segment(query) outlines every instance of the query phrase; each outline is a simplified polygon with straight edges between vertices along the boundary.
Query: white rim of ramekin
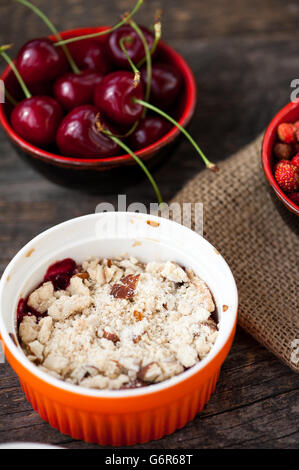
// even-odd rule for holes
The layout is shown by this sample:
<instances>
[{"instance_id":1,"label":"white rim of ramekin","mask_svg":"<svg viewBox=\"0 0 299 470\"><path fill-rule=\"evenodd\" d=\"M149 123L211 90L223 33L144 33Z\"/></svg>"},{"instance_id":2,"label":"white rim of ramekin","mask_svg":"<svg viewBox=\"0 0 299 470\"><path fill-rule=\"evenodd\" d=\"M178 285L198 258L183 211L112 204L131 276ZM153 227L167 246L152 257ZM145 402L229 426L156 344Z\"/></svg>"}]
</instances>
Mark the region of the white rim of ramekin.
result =
<instances>
[{"instance_id":1,"label":"white rim of ramekin","mask_svg":"<svg viewBox=\"0 0 299 470\"><path fill-rule=\"evenodd\" d=\"M74 385L53 377L51 375L39 370L25 355L20 347L16 346L7 331L0 310L0 333L5 345L18 362L19 362L36 377L56 388L78 395L100 398L118 399L153 394L172 387L180 383L197 374L208 365L226 344L233 331L236 321L238 309L238 293L236 283L228 264L216 248L203 237L190 229L174 221L149 214L130 212L125 212L130 217L142 217L147 220L151 220L158 222L162 220L181 227L185 230L200 237L203 243L217 252L227 270L227 274L231 281L232 293L232 300L226 313L231 315L230 329L217 345L215 344L207 356L189 369L171 378L159 383L150 385L143 387L124 390L102 390L85 388L79 385ZM84 220L97 217L104 214L94 213L71 219L56 225L42 232L31 240L15 255L6 268L0 281L0 300L4 294L4 290L9 274L15 263L29 251L32 245L60 227L69 225L75 221ZM124 214L124 212L119 212L120 214Z\"/></svg>"}]
</instances>

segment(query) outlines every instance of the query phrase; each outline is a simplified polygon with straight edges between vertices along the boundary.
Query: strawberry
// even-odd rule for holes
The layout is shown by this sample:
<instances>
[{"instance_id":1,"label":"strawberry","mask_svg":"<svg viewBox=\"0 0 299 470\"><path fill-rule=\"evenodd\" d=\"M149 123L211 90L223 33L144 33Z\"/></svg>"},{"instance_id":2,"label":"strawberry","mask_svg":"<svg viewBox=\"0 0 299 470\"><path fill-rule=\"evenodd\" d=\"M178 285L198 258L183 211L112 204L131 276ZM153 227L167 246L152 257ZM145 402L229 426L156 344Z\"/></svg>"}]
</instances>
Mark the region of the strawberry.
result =
<instances>
[{"instance_id":1,"label":"strawberry","mask_svg":"<svg viewBox=\"0 0 299 470\"><path fill-rule=\"evenodd\" d=\"M299 153L298 153L292 158L291 163L291 164L295 165L299 170Z\"/></svg>"},{"instance_id":2,"label":"strawberry","mask_svg":"<svg viewBox=\"0 0 299 470\"><path fill-rule=\"evenodd\" d=\"M293 165L288 161L281 160L276 166L274 175L277 182L281 189L286 192L293 192L298 191L299 187L299 172L298 168L294 165Z\"/></svg>"},{"instance_id":3,"label":"strawberry","mask_svg":"<svg viewBox=\"0 0 299 470\"><path fill-rule=\"evenodd\" d=\"M288 195L289 199L291 199L298 207L299 205L299 192L294 192L289 194Z\"/></svg>"},{"instance_id":4,"label":"strawberry","mask_svg":"<svg viewBox=\"0 0 299 470\"><path fill-rule=\"evenodd\" d=\"M296 138L296 127L291 123L283 123L278 126L277 133L280 140L285 143L295 143L297 139Z\"/></svg>"},{"instance_id":5,"label":"strawberry","mask_svg":"<svg viewBox=\"0 0 299 470\"><path fill-rule=\"evenodd\" d=\"M281 160L275 164L274 167L274 174L278 168L282 165L287 165L287 164L291 165L291 162L288 160Z\"/></svg>"},{"instance_id":6,"label":"strawberry","mask_svg":"<svg viewBox=\"0 0 299 470\"><path fill-rule=\"evenodd\" d=\"M278 143L280 142L276 143L273 150L275 155L277 159L282 160L288 160L292 157L293 153L293 149L291 144L283 143Z\"/></svg>"}]
</instances>

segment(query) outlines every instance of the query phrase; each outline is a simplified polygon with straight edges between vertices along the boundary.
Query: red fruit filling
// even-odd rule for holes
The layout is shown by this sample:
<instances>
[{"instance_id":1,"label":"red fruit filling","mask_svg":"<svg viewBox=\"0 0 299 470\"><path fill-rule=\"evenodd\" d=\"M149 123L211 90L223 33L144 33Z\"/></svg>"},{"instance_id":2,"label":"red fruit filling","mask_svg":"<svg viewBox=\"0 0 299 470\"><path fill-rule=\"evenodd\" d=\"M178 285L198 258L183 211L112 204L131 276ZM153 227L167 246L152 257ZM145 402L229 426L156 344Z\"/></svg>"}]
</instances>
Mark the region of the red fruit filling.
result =
<instances>
[{"instance_id":1,"label":"red fruit filling","mask_svg":"<svg viewBox=\"0 0 299 470\"><path fill-rule=\"evenodd\" d=\"M47 315L47 313L42 314L34 309L34 308L28 306L27 302L28 300L28 296L26 299L22 298L19 300L17 308L17 325L19 326L25 316L31 316L33 315L37 317L37 318L41 318Z\"/></svg>"},{"instance_id":2,"label":"red fruit filling","mask_svg":"<svg viewBox=\"0 0 299 470\"><path fill-rule=\"evenodd\" d=\"M70 278L77 272L77 265L74 260L70 258L66 258L51 265L48 269L44 277L43 282L51 281L55 290L65 290L68 286L70 282ZM27 304L28 297L19 299L17 310L17 326L21 323L24 317L33 315L40 318L47 316L47 312L42 314L34 309Z\"/></svg>"},{"instance_id":3,"label":"red fruit filling","mask_svg":"<svg viewBox=\"0 0 299 470\"><path fill-rule=\"evenodd\" d=\"M44 278L44 282L51 281L53 284L55 290L65 290L68 286L70 282L70 278L77 272L77 265L74 260L70 258L66 258L51 265L48 269L46 273Z\"/></svg>"}]
</instances>

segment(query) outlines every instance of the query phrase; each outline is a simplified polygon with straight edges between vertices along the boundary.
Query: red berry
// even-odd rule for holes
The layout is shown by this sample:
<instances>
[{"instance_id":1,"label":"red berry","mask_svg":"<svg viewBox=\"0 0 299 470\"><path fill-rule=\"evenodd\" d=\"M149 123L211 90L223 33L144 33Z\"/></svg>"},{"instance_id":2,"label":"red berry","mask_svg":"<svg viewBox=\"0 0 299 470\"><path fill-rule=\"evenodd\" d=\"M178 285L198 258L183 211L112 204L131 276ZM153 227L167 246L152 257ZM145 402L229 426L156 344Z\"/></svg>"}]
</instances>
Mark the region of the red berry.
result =
<instances>
[{"instance_id":1,"label":"red berry","mask_svg":"<svg viewBox=\"0 0 299 470\"><path fill-rule=\"evenodd\" d=\"M273 150L275 155L277 159L282 160L288 160L292 157L293 153L293 149L291 144L283 143L276 143Z\"/></svg>"},{"instance_id":2,"label":"red berry","mask_svg":"<svg viewBox=\"0 0 299 470\"><path fill-rule=\"evenodd\" d=\"M82 71L86 69L96 71L102 74L106 74L109 72L110 66L104 52L104 45L100 44L97 39L91 39L93 38L73 42L68 45L69 50L75 62Z\"/></svg>"},{"instance_id":3,"label":"red berry","mask_svg":"<svg viewBox=\"0 0 299 470\"><path fill-rule=\"evenodd\" d=\"M296 141L296 137L295 133L296 129L294 125L291 123L283 123L278 126L278 128L277 133L280 140L285 143L295 143Z\"/></svg>"},{"instance_id":4,"label":"red berry","mask_svg":"<svg viewBox=\"0 0 299 470\"><path fill-rule=\"evenodd\" d=\"M281 165L288 164L290 165L292 163L288 160L281 160L275 164L274 167L274 174L275 172Z\"/></svg>"},{"instance_id":5,"label":"red berry","mask_svg":"<svg viewBox=\"0 0 299 470\"><path fill-rule=\"evenodd\" d=\"M55 142L56 131L63 115L62 109L59 103L49 96L35 96L33 97L24 99L16 105L11 114L11 122L12 126L17 133L26 140L31 143L40 146L46 146Z\"/></svg>"},{"instance_id":6,"label":"red berry","mask_svg":"<svg viewBox=\"0 0 299 470\"><path fill-rule=\"evenodd\" d=\"M141 116L143 108L139 103L135 103L134 98L143 99L143 92L141 82L135 87L134 80L134 73L127 71L115 71L105 76L100 83L95 86L94 93L94 102L98 109L110 120L119 125L130 126L134 124Z\"/></svg>"},{"instance_id":7,"label":"red berry","mask_svg":"<svg viewBox=\"0 0 299 470\"><path fill-rule=\"evenodd\" d=\"M282 161L277 165L274 176L277 182L281 189L286 192L291 192L298 191L299 187L299 173L298 168L293 165L287 161Z\"/></svg>"},{"instance_id":8,"label":"red berry","mask_svg":"<svg viewBox=\"0 0 299 470\"><path fill-rule=\"evenodd\" d=\"M91 70L86 70L77 75L73 73L68 73L59 77L55 82L53 88L55 98L67 111L81 105L92 103L94 90L95 86L102 80L102 74Z\"/></svg>"},{"instance_id":9,"label":"red berry","mask_svg":"<svg viewBox=\"0 0 299 470\"><path fill-rule=\"evenodd\" d=\"M292 158L291 163L297 167L299 170L299 153L298 153Z\"/></svg>"},{"instance_id":10,"label":"red berry","mask_svg":"<svg viewBox=\"0 0 299 470\"><path fill-rule=\"evenodd\" d=\"M16 61L16 65L18 70L26 84L34 84L42 82L48 82L55 79L60 75L66 72L68 68L68 64L63 51L60 47L55 48L52 41L46 38L39 38L28 41L19 51Z\"/></svg>"},{"instance_id":11,"label":"red berry","mask_svg":"<svg viewBox=\"0 0 299 470\"><path fill-rule=\"evenodd\" d=\"M83 105L73 109L64 117L57 130L56 141L62 155L83 158L94 158L109 157L118 154L119 148L117 144L109 137L103 133L98 131L95 125L98 110L95 106L89 105ZM117 133L111 128L110 124L108 124L101 119L101 123L114 134Z\"/></svg>"},{"instance_id":12,"label":"red berry","mask_svg":"<svg viewBox=\"0 0 299 470\"><path fill-rule=\"evenodd\" d=\"M288 195L289 199L291 199L298 207L299 205L299 192L294 192L289 194Z\"/></svg>"},{"instance_id":13,"label":"red berry","mask_svg":"<svg viewBox=\"0 0 299 470\"><path fill-rule=\"evenodd\" d=\"M293 125L297 128L295 129L299 129L299 121L294 122Z\"/></svg>"}]
</instances>

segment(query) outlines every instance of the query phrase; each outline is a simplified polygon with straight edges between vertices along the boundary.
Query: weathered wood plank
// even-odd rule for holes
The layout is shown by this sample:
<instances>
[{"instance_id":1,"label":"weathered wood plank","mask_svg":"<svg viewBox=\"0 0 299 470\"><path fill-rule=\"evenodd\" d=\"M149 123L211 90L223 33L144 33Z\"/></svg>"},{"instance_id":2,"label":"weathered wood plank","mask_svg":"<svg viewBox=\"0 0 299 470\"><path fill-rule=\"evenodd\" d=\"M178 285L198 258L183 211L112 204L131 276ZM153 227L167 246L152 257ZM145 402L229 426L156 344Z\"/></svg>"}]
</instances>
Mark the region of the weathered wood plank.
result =
<instances>
[{"instance_id":1,"label":"weathered wood plank","mask_svg":"<svg viewBox=\"0 0 299 470\"><path fill-rule=\"evenodd\" d=\"M136 17L139 22L149 25L152 23L155 10L162 7L164 11L163 23L164 23L163 33L166 39L192 39L200 37L212 38L222 36L242 36L264 34L274 34L283 32L296 34L298 32L297 23L299 8L298 3L291 0L253 0L249 2L245 0L214 0L208 3L203 0L151 0L145 2ZM125 11L131 11L137 0L114 0L104 1L86 0L82 1L72 0L57 1L35 0L35 4L46 12L59 30L106 24L115 24ZM47 27L25 7L16 5L8 0L2 0L0 7L0 18L10 18L9 26L0 29L1 43L15 42L17 46L21 44L24 38L38 37L47 34Z\"/></svg>"}]
</instances>

